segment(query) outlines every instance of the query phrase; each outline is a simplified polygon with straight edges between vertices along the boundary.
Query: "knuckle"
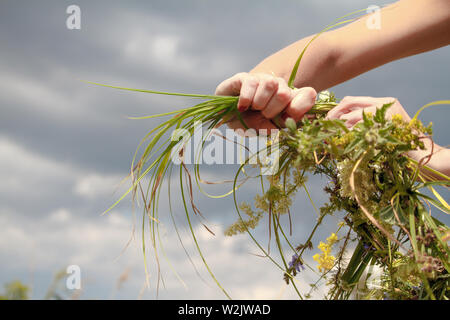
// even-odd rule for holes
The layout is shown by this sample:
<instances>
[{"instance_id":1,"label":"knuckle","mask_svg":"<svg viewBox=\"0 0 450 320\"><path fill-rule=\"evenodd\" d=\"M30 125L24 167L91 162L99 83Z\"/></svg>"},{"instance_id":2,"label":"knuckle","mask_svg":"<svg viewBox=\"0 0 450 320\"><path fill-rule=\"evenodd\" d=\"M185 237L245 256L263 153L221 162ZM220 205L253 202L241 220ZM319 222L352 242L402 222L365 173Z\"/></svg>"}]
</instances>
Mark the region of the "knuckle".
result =
<instances>
[{"instance_id":1,"label":"knuckle","mask_svg":"<svg viewBox=\"0 0 450 320\"><path fill-rule=\"evenodd\" d=\"M264 81L264 85L265 89L270 90L276 90L276 89L278 86L278 82L273 78L269 79L268 79Z\"/></svg>"},{"instance_id":2,"label":"knuckle","mask_svg":"<svg viewBox=\"0 0 450 320\"><path fill-rule=\"evenodd\" d=\"M242 78L246 76L248 74L245 72L240 72L236 74L235 75L234 77L238 78Z\"/></svg>"},{"instance_id":3,"label":"knuckle","mask_svg":"<svg viewBox=\"0 0 450 320\"><path fill-rule=\"evenodd\" d=\"M393 97L389 97L385 99L389 102L398 103L399 101L397 98Z\"/></svg>"},{"instance_id":4,"label":"knuckle","mask_svg":"<svg viewBox=\"0 0 450 320\"><path fill-rule=\"evenodd\" d=\"M279 90L276 95L278 100L281 102L285 103L289 101L291 97L291 95L290 91L286 89L281 89L283 90Z\"/></svg>"},{"instance_id":5,"label":"knuckle","mask_svg":"<svg viewBox=\"0 0 450 320\"><path fill-rule=\"evenodd\" d=\"M246 96L240 96L239 101L239 105L244 106L249 106L251 104L252 100L252 99Z\"/></svg>"},{"instance_id":6,"label":"knuckle","mask_svg":"<svg viewBox=\"0 0 450 320\"><path fill-rule=\"evenodd\" d=\"M345 103L349 102L354 98L351 96L345 96L341 101L341 103Z\"/></svg>"},{"instance_id":7,"label":"knuckle","mask_svg":"<svg viewBox=\"0 0 450 320\"><path fill-rule=\"evenodd\" d=\"M246 85L252 88L253 89L257 87L258 85L258 81L256 77L252 76L251 76L246 79L245 84Z\"/></svg>"},{"instance_id":8,"label":"knuckle","mask_svg":"<svg viewBox=\"0 0 450 320\"><path fill-rule=\"evenodd\" d=\"M279 83L286 84L287 86L286 80L284 78L280 77L275 77L275 80Z\"/></svg>"}]
</instances>

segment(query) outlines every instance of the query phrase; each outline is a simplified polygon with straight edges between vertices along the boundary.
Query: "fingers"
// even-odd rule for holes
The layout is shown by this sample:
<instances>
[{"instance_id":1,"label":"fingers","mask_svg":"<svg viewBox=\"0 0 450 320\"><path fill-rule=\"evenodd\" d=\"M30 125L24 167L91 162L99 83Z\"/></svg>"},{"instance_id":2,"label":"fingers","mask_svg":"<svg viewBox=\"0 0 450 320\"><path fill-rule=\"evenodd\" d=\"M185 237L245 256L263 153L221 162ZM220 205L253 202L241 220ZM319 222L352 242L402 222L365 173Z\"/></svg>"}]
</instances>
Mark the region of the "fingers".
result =
<instances>
[{"instance_id":1,"label":"fingers","mask_svg":"<svg viewBox=\"0 0 450 320\"><path fill-rule=\"evenodd\" d=\"M370 106L372 107L363 108L355 110L346 114L344 114L338 119L345 120L345 124L347 128L351 128L358 123L363 120L363 112L367 114L367 113L371 112L369 113L375 114L377 107L375 106Z\"/></svg>"},{"instance_id":2,"label":"fingers","mask_svg":"<svg viewBox=\"0 0 450 320\"><path fill-rule=\"evenodd\" d=\"M317 93L312 87L306 87L302 88L293 90L293 98L284 111L281 117L283 121L289 117L293 118L296 122L300 120L311 108L315 104Z\"/></svg>"},{"instance_id":3,"label":"fingers","mask_svg":"<svg viewBox=\"0 0 450 320\"><path fill-rule=\"evenodd\" d=\"M373 105L375 98L369 97L354 97L348 96L341 100L341 101L338 105L328 112L326 119L339 119L343 115L359 109L368 107Z\"/></svg>"},{"instance_id":4,"label":"fingers","mask_svg":"<svg viewBox=\"0 0 450 320\"><path fill-rule=\"evenodd\" d=\"M293 90L288 87L287 83L283 80L278 80L278 90L274 93L264 109L260 112L268 119L272 119L273 118L284 110L291 100L293 96Z\"/></svg>"},{"instance_id":5,"label":"fingers","mask_svg":"<svg viewBox=\"0 0 450 320\"><path fill-rule=\"evenodd\" d=\"M363 112L375 114L378 108L381 108L384 104L393 102L393 105L388 110L385 116L389 118L395 113L399 113L407 119L409 117L397 99L389 97L378 98L370 97L355 97L347 96L336 107L329 111L326 117L328 119L340 119L345 121L345 125L349 128L351 128L358 123L363 120Z\"/></svg>"},{"instance_id":6,"label":"fingers","mask_svg":"<svg viewBox=\"0 0 450 320\"><path fill-rule=\"evenodd\" d=\"M270 134L272 130L278 130L278 128L268 119L263 116L260 112L256 111L249 110L242 113L242 117L247 127L252 128L258 131L262 129L267 130L267 133ZM246 130L242 123L237 118L233 118L232 120L227 123L228 127L235 130L240 129Z\"/></svg>"},{"instance_id":7,"label":"fingers","mask_svg":"<svg viewBox=\"0 0 450 320\"><path fill-rule=\"evenodd\" d=\"M216 95L231 96L235 96L239 95L241 90L242 84L242 80L246 77L247 73L238 73L233 76L232 77L225 80L218 85L215 92Z\"/></svg>"},{"instance_id":8,"label":"fingers","mask_svg":"<svg viewBox=\"0 0 450 320\"><path fill-rule=\"evenodd\" d=\"M266 74L259 74L239 73L222 82L216 89L216 95L239 95L238 108L241 113L249 109L260 111L268 110L263 113L268 118L272 118L284 109L290 101L292 91L288 86L284 79Z\"/></svg>"},{"instance_id":9,"label":"fingers","mask_svg":"<svg viewBox=\"0 0 450 320\"><path fill-rule=\"evenodd\" d=\"M297 121L301 119L308 110L314 105L317 93L313 88L291 89L283 78L280 78L266 74L259 73L259 74L239 73L222 82L216 89L216 95L239 95L237 107L247 121L249 127L257 129L274 129L275 125L269 120L274 118L285 110L285 118L292 117ZM229 126L239 128L243 126L236 119L229 123ZM257 115L253 112L245 113L249 111L259 111Z\"/></svg>"},{"instance_id":10,"label":"fingers","mask_svg":"<svg viewBox=\"0 0 450 320\"><path fill-rule=\"evenodd\" d=\"M240 90L240 94L238 103L237 107L240 112L244 112L246 110L252 105L256 91L259 86L259 82L257 78L253 76L249 75L242 79L241 78L241 82L242 84Z\"/></svg>"},{"instance_id":11,"label":"fingers","mask_svg":"<svg viewBox=\"0 0 450 320\"><path fill-rule=\"evenodd\" d=\"M254 98L252 106L252 109L260 111L264 110L274 94L276 93L279 87L280 82L275 77L268 76L262 77Z\"/></svg>"}]
</instances>

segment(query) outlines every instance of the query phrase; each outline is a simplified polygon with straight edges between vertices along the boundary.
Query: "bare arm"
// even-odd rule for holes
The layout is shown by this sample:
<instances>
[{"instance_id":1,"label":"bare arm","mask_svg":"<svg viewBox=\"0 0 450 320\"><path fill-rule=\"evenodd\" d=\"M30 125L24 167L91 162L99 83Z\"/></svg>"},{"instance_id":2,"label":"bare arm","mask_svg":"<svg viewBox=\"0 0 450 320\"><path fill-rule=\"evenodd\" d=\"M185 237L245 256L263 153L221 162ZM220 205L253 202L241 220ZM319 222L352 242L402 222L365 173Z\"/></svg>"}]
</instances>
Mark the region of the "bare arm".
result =
<instances>
[{"instance_id":1,"label":"bare arm","mask_svg":"<svg viewBox=\"0 0 450 320\"><path fill-rule=\"evenodd\" d=\"M294 84L298 88L303 88L303 90L290 90L287 85L290 74L299 55L314 35L298 41L281 50L265 59L248 73L240 73L224 81L217 87L216 94L223 95L240 95L238 106L245 120L251 122L251 127L272 129L274 126L269 120L280 114L282 119L290 117L298 122L314 103L316 91L324 90L391 61L441 47L450 44L450 0L401 0L384 8L379 12L381 19L381 29L368 28L367 20L372 17L366 16L344 27L323 34L314 40L303 56Z\"/></svg>"},{"instance_id":2,"label":"bare arm","mask_svg":"<svg viewBox=\"0 0 450 320\"><path fill-rule=\"evenodd\" d=\"M433 143L429 137L423 140L426 150L417 150L408 152L408 156L409 156L419 162L422 160L425 165L433 169L442 173L448 177L450 177L450 149L443 147ZM425 169L423 169L423 172L434 178L439 179L443 179L439 176L429 172Z\"/></svg>"},{"instance_id":3,"label":"bare arm","mask_svg":"<svg viewBox=\"0 0 450 320\"><path fill-rule=\"evenodd\" d=\"M371 29L367 27L367 20L371 16L366 16L346 26L324 34L317 38L311 45L306 52L301 63L300 68L294 83L296 87L310 86L319 91L333 86L386 63L405 57L428 51L450 44L450 0L401 0L380 10L381 24L381 29ZM264 60L253 69L250 73L272 73L279 77L283 78L287 81L298 56L312 36L296 42L281 50Z\"/></svg>"}]
</instances>

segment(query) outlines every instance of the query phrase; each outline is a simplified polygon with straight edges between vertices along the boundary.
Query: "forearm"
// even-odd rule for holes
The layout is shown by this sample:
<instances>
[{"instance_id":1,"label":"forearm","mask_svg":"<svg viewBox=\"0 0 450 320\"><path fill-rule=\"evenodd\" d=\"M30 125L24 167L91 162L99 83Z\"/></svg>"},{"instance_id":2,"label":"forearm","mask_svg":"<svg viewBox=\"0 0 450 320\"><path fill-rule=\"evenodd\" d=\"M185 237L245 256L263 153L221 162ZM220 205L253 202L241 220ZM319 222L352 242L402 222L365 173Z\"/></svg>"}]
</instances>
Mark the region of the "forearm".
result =
<instances>
[{"instance_id":1,"label":"forearm","mask_svg":"<svg viewBox=\"0 0 450 320\"><path fill-rule=\"evenodd\" d=\"M347 80L374 68L395 60L432 50L450 44L450 0L403 0L383 8L380 13L381 23L381 29L371 29L367 28L368 15L355 22L333 32L334 42L338 44L338 52L335 67L340 75L338 81Z\"/></svg>"},{"instance_id":2,"label":"forearm","mask_svg":"<svg viewBox=\"0 0 450 320\"><path fill-rule=\"evenodd\" d=\"M394 60L442 47L450 43L450 0L402 0L382 9L380 13L381 21L381 29L372 29L367 27L367 20L371 16L366 16L344 27L320 35L306 51L301 63L294 83L295 87L311 86L318 90L322 90L341 83L367 71ZM299 54L310 40L312 36L298 41L267 58L250 72L272 73L288 80L293 67Z\"/></svg>"},{"instance_id":3,"label":"forearm","mask_svg":"<svg viewBox=\"0 0 450 320\"><path fill-rule=\"evenodd\" d=\"M448 177L450 177L450 149L444 148L440 148L434 155L431 159L430 166L433 169L442 173Z\"/></svg>"},{"instance_id":4,"label":"forearm","mask_svg":"<svg viewBox=\"0 0 450 320\"><path fill-rule=\"evenodd\" d=\"M424 142L425 146L425 150L417 150L408 152L407 155L416 161L420 162L428 167L445 175L450 177L450 149L432 143L429 138L425 138L423 142ZM434 174L429 170L425 169L420 170L425 174L431 177L441 180L442 178L441 176Z\"/></svg>"},{"instance_id":5,"label":"forearm","mask_svg":"<svg viewBox=\"0 0 450 320\"><path fill-rule=\"evenodd\" d=\"M334 68L337 55L337 48L333 43L334 38L328 33L324 33L314 40L305 52L300 65L296 78L293 85L298 88L303 87L312 87L319 91L331 87L333 82L335 82ZM265 59L249 72L254 73L264 73L271 74L283 78L288 81L298 56L313 37L313 35L295 42Z\"/></svg>"}]
</instances>

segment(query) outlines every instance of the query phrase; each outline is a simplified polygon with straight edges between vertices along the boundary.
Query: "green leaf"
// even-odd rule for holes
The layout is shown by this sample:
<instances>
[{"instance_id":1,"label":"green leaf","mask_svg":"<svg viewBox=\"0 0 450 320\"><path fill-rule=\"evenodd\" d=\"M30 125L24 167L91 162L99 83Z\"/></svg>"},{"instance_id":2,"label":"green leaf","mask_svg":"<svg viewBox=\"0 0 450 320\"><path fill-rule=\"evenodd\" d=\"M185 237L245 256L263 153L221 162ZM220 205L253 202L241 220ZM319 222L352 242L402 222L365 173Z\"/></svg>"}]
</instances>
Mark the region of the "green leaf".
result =
<instances>
[{"instance_id":1,"label":"green leaf","mask_svg":"<svg viewBox=\"0 0 450 320\"><path fill-rule=\"evenodd\" d=\"M297 130L297 126L295 121L291 118L290 117L286 119L285 124L285 125L290 131L295 132Z\"/></svg>"},{"instance_id":2,"label":"green leaf","mask_svg":"<svg viewBox=\"0 0 450 320\"><path fill-rule=\"evenodd\" d=\"M416 192L414 193L421 197L425 199L429 202L434 206L443 212L447 214L450 214L450 210L443 205L438 201L437 200L427 196L421 193Z\"/></svg>"},{"instance_id":3,"label":"green leaf","mask_svg":"<svg viewBox=\"0 0 450 320\"><path fill-rule=\"evenodd\" d=\"M368 118L366 113L364 111L364 109L362 113L364 125L368 128L371 128L373 125L373 121L369 118Z\"/></svg>"},{"instance_id":4,"label":"green leaf","mask_svg":"<svg viewBox=\"0 0 450 320\"><path fill-rule=\"evenodd\" d=\"M347 146L344 151L344 154L347 154L354 150L355 148L364 142L359 136L358 137L354 137L356 138L349 144Z\"/></svg>"},{"instance_id":5,"label":"green leaf","mask_svg":"<svg viewBox=\"0 0 450 320\"><path fill-rule=\"evenodd\" d=\"M391 103L383 104L383 106L381 108L377 108L376 113L374 119L375 122L382 124L386 123L386 117L385 119L387 109L391 106L392 106L394 102L389 102Z\"/></svg>"},{"instance_id":6,"label":"green leaf","mask_svg":"<svg viewBox=\"0 0 450 320\"><path fill-rule=\"evenodd\" d=\"M391 225L397 225L399 224L397 218L396 220L394 209L395 209L401 224L407 227L409 223L407 218L403 210L399 204L397 200L394 204L394 208L392 205L385 207L379 211L374 215L375 217L384 222Z\"/></svg>"}]
</instances>

